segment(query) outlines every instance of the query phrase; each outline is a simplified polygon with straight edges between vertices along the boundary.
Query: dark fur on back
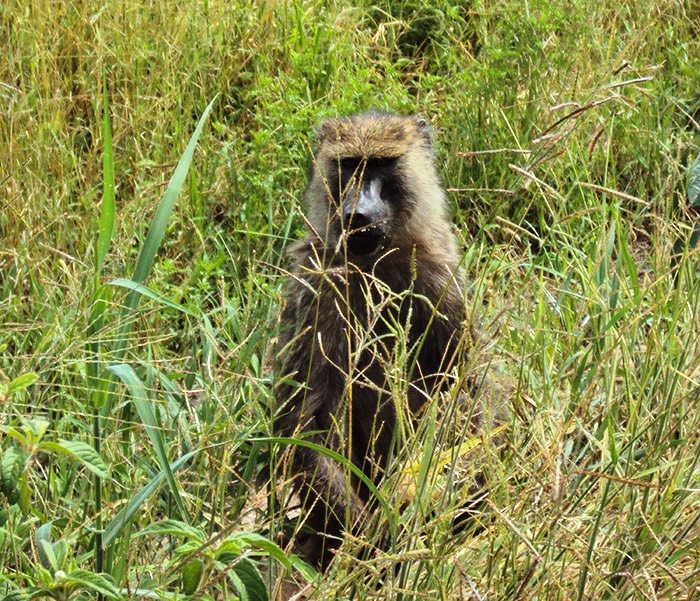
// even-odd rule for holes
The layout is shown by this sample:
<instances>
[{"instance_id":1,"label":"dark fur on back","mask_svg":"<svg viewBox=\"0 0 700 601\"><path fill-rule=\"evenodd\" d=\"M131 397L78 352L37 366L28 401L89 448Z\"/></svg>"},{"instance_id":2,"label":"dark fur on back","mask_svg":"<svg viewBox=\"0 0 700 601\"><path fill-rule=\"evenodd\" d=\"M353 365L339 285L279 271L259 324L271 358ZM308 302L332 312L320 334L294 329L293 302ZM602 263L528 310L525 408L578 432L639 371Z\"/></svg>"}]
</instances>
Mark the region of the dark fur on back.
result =
<instances>
[{"instance_id":1,"label":"dark fur on back","mask_svg":"<svg viewBox=\"0 0 700 601\"><path fill-rule=\"evenodd\" d=\"M448 215L446 197L435 168L429 132L423 121L389 114L371 113L325 122L320 130L313 174L306 195L310 233L295 249L296 265L287 283L276 366L276 435L301 437L342 453L377 483L381 478L397 441L397 407L399 403L414 415L444 386L460 348L468 348L470 336L455 236ZM333 460L304 446L294 448L291 463L305 510L306 524L311 534L297 537L308 560L326 564L331 557L328 550L339 545L339 537L358 520L368 499L367 491ZM376 255L350 256L339 208L343 185L339 180L339 161L346 157L391 158L383 190L391 199L392 214L384 224L387 244Z\"/></svg>"}]
</instances>

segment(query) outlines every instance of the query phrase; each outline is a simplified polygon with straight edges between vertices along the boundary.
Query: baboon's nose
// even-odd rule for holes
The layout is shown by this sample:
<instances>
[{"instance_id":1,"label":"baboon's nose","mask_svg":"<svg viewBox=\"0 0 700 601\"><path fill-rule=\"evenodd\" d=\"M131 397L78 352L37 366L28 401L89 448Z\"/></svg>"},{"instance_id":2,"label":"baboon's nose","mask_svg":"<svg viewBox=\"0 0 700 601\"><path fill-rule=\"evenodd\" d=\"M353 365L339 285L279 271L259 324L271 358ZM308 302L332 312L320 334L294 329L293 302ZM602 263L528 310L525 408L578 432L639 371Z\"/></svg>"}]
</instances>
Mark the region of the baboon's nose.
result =
<instances>
[{"instance_id":1,"label":"baboon's nose","mask_svg":"<svg viewBox=\"0 0 700 601\"><path fill-rule=\"evenodd\" d=\"M344 216L345 227L352 230L360 229L366 227L372 223L369 217L363 213L346 212Z\"/></svg>"}]
</instances>

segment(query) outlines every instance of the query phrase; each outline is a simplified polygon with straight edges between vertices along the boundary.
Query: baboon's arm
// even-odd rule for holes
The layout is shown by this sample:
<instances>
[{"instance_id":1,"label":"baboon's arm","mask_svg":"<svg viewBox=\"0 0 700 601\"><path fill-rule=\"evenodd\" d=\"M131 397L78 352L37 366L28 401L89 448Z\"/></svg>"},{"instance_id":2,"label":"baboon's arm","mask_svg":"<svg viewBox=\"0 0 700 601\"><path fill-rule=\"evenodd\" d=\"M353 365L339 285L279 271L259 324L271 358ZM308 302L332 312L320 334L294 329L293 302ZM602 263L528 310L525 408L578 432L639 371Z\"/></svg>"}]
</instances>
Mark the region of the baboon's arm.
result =
<instances>
[{"instance_id":1,"label":"baboon's arm","mask_svg":"<svg viewBox=\"0 0 700 601\"><path fill-rule=\"evenodd\" d=\"M282 376L276 387L275 394L279 410L275 419L275 432L282 436L298 438L343 453L345 436L344 429L345 417L339 409L346 381L336 366L343 361L344 348L331 338L340 332L340 326L326 322L319 325L308 305L301 303L289 308L290 314L283 314L283 322L296 323L294 335L283 341L285 345L279 358ZM314 506L309 521L319 529L330 520L342 525L350 525L361 513L364 505L349 477L349 471L336 460L314 449L298 445L293 450L292 466L300 494L310 499L303 499L305 507ZM318 340L325 338L329 341L325 345Z\"/></svg>"}]
</instances>

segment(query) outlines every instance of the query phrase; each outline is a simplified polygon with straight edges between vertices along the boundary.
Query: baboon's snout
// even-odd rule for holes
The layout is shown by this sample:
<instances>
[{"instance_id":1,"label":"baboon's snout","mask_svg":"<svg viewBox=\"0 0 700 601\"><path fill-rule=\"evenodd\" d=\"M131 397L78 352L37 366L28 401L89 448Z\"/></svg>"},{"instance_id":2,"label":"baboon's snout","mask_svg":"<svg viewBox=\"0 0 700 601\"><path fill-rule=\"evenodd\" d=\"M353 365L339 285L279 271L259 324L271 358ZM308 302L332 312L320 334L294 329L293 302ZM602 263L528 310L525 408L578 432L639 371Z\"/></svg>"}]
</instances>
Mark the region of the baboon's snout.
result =
<instances>
[{"instance_id":1,"label":"baboon's snout","mask_svg":"<svg viewBox=\"0 0 700 601\"><path fill-rule=\"evenodd\" d=\"M346 236L348 250L351 254L360 255L370 255L376 253L385 246L387 234L387 225L390 215L389 204L381 198L381 186L379 181L370 179L351 189L346 193L343 204L343 228Z\"/></svg>"}]
</instances>

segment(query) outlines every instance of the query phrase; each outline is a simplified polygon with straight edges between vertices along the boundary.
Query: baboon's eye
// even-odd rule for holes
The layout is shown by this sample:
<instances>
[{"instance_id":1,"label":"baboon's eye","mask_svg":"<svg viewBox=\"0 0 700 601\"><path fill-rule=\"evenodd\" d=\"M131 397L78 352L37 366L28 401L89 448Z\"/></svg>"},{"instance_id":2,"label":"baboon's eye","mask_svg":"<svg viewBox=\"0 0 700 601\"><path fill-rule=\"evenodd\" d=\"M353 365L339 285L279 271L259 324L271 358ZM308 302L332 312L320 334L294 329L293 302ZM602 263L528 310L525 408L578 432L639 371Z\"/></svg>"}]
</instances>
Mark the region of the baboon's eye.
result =
<instances>
[{"instance_id":1,"label":"baboon's eye","mask_svg":"<svg viewBox=\"0 0 700 601\"><path fill-rule=\"evenodd\" d=\"M379 170L387 169L391 167L397 163L398 157L371 157L370 162L372 168Z\"/></svg>"},{"instance_id":2,"label":"baboon's eye","mask_svg":"<svg viewBox=\"0 0 700 601\"><path fill-rule=\"evenodd\" d=\"M344 157L339 160L339 165L341 169L345 172L353 173L358 170L360 166L363 159L360 157Z\"/></svg>"}]
</instances>

